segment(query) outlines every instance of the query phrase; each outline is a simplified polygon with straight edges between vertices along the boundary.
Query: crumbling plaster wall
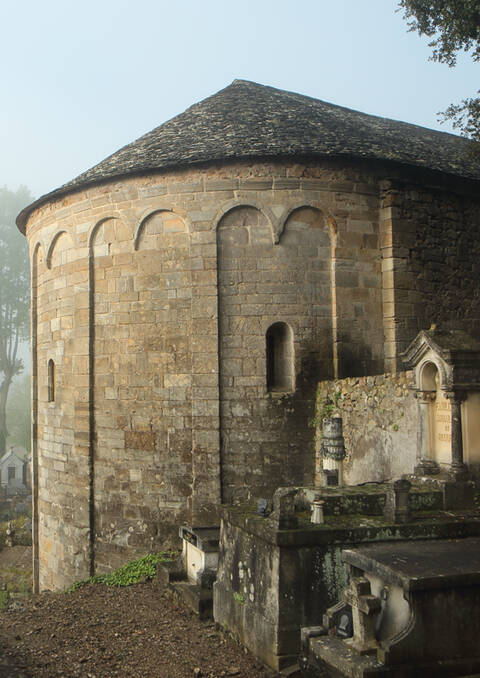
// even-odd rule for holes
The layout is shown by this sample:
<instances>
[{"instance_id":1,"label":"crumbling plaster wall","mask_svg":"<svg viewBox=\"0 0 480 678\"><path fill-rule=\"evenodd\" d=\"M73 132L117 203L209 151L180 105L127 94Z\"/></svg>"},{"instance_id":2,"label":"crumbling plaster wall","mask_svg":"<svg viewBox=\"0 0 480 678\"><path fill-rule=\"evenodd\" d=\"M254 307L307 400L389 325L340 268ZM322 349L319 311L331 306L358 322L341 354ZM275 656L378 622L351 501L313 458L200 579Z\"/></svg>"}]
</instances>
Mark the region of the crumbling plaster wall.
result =
<instances>
[{"instance_id":1,"label":"crumbling plaster wall","mask_svg":"<svg viewBox=\"0 0 480 678\"><path fill-rule=\"evenodd\" d=\"M417 436L419 428L419 414L417 401L412 390L413 372L399 372L395 374L387 374L319 382L317 393L316 419L317 447L316 478L319 483L322 478L323 460L320 453L322 424L324 416L342 416L346 455L343 465L345 484L353 485L371 481L380 482L398 478L405 473L413 473L417 458Z\"/></svg>"}]
</instances>

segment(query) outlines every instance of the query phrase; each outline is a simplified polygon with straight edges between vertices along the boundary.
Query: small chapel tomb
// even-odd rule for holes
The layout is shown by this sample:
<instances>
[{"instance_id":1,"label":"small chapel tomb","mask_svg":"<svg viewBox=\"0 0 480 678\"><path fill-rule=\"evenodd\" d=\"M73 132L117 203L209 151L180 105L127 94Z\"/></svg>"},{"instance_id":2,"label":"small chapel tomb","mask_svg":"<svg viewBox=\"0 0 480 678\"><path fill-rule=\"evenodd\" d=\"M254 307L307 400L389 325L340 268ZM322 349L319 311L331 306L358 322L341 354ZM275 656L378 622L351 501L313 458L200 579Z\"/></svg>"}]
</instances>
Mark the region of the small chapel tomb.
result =
<instances>
[{"instance_id":1,"label":"small chapel tomb","mask_svg":"<svg viewBox=\"0 0 480 678\"><path fill-rule=\"evenodd\" d=\"M456 480L465 480L470 476L478 476L480 469L480 342L462 330L439 330L434 327L429 330L420 332L404 353L404 360L414 372L414 391L418 402L420 423L417 442L417 461L414 474L422 476L445 474Z\"/></svg>"}]
</instances>

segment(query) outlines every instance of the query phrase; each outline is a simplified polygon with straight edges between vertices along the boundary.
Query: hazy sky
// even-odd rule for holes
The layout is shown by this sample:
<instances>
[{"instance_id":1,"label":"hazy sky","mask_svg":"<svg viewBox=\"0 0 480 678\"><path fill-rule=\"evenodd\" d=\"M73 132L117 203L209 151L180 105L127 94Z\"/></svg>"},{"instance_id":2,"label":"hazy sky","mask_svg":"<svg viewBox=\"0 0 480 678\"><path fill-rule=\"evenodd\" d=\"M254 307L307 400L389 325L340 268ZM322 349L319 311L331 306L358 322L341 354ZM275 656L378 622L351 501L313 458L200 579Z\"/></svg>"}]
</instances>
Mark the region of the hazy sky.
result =
<instances>
[{"instance_id":1,"label":"hazy sky","mask_svg":"<svg viewBox=\"0 0 480 678\"><path fill-rule=\"evenodd\" d=\"M63 184L129 142L239 78L290 90L363 111L449 131L450 127L438 124L436 113L454 102L471 95L478 89L480 66L463 57L455 69L428 61L430 51L425 40L409 32L394 0L243 0L239 3L226 0L155 0L18 0L14 3L0 0L0 78L1 88L0 125L0 184L13 189L25 183L37 197Z\"/></svg>"}]
</instances>

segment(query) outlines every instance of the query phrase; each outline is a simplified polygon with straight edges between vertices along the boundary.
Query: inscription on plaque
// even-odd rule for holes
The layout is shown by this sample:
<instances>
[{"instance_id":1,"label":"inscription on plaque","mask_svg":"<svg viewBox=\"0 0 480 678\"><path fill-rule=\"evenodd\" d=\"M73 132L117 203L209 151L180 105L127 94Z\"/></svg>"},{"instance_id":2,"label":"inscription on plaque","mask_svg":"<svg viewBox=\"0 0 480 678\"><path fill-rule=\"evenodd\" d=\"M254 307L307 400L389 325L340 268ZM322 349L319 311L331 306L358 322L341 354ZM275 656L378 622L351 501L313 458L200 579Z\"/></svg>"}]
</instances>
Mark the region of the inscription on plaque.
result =
<instances>
[{"instance_id":1,"label":"inscription on plaque","mask_svg":"<svg viewBox=\"0 0 480 678\"><path fill-rule=\"evenodd\" d=\"M451 457L451 405L449 401L441 390L437 388L436 397L433 406L433 427L434 459L441 464L446 464L450 463Z\"/></svg>"},{"instance_id":2,"label":"inscription on plaque","mask_svg":"<svg viewBox=\"0 0 480 678\"><path fill-rule=\"evenodd\" d=\"M435 421L437 437L438 441L444 441L451 442L451 405L449 400L443 399L443 401L435 403Z\"/></svg>"}]
</instances>

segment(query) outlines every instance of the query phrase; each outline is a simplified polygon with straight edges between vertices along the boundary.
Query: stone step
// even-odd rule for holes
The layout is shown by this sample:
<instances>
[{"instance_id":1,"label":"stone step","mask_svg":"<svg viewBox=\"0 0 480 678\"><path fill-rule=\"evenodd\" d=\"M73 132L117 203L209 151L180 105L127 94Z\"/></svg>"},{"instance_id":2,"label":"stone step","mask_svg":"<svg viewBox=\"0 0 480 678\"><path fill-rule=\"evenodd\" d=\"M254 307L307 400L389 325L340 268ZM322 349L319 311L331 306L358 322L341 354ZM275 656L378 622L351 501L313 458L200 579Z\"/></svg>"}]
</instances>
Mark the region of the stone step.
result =
<instances>
[{"instance_id":1,"label":"stone step","mask_svg":"<svg viewBox=\"0 0 480 678\"><path fill-rule=\"evenodd\" d=\"M182 559L178 558L177 560L164 563L159 563L157 566L157 572L156 577L158 584L161 588L165 588L174 582L187 580L186 574Z\"/></svg>"},{"instance_id":2,"label":"stone step","mask_svg":"<svg viewBox=\"0 0 480 678\"><path fill-rule=\"evenodd\" d=\"M185 581L172 582L171 586L184 603L198 615L200 619L209 619L213 618L213 591Z\"/></svg>"}]
</instances>

